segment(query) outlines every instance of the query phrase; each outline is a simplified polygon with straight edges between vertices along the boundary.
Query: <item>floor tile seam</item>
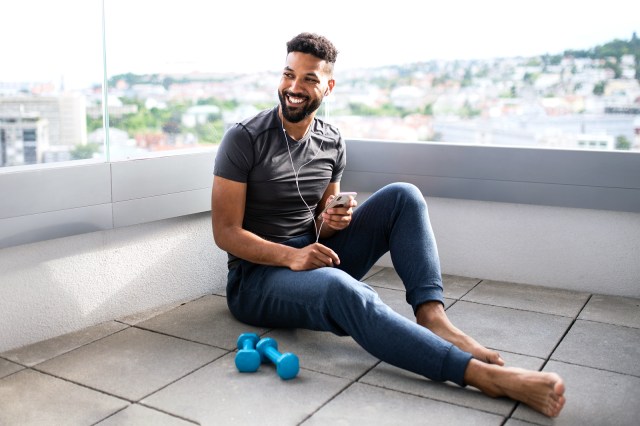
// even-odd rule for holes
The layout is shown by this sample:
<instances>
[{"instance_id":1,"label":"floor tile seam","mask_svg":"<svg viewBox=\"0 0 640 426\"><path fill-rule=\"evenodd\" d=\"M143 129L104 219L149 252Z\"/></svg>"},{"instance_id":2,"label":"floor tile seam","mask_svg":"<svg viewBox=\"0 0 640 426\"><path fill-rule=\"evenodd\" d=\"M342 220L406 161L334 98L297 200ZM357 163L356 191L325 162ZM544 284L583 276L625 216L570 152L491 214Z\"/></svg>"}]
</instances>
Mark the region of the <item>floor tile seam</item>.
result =
<instances>
[{"instance_id":1,"label":"floor tile seam","mask_svg":"<svg viewBox=\"0 0 640 426\"><path fill-rule=\"evenodd\" d=\"M118 410L101 419L96 422L92 423L91 426L95 426L108 419L125 410L131 406L133 404L130 404Z\"/></svg>"},{"instance_id":2,"label":"floor tile seam","mask_svg":"<svg viewBox=\"0 0 640 426\"><path fill-rule=\"evenodd\" d=\"M580 321L593 323L609 325L620 327L627 329L636 330L640 330L640 327L628 326L630 325L617 324L613 323L594 320L581 318L577 318L575 322Z\"/></svg>"},{"instance_id":3,"label":"floor tile seam","mask_svg":"<svg viewBox=\"0 0 640 426\"><path fill-rule=\"evenodd\" d=\"M510 417L505 419L503 424L501 425L504 426L511 419L516 420L526 425L539 426L548 426L548 424L542 423L538 423L528 419L526 420L519 418L514 418L510 416ZM515 413L517 407L521 406L527 406L523 404L522 404L518 402L518 403L511 414L511 415Z\"/></svg>"},{"instance_id":4,"label":"floor tile seam","mask_svg":"<svg viewBox=\"0 0 640 426\"><path fill-rule=\"evenodd\" d=\"M461 300L477 287L486 280L480 279L478 279L478 282L474 285L467 291L459 297L455 299L460 300Z\"/></svg>"},{"instance_id":5,"label":"floor tile seam","mask_svg":"<svg viewBox=\"0 0 640 426\"><path fill-rule=\"evenodd\" d=\"M97 392L101 394L109 396L125 402L131 403L135 403L136 401L128 399L128 398L110 393L110 392L81 383L71 379L56 375L56 374L35 368L36 367L31 367L28 369L38 373L46 375L81 387L87 389Z\"/></svg>"},{"instance_id":6,"label":"floor tile seam","mask_svg":"<svg viewBox=\"0 0 640 426\"><path fill-rule=\"evenodd\" d=\"M569 333L570 331L578 320L577 319L588 304L593 296L594 295L590 294L580 310L572 320L570 325L566 329L562 335L558 340L556 344L549 353L544 362L540 370L541 372L545 368L548 363L552 358L553 355Z\"/></svg>"},{"instance_id":7,"label":"floor tile seam","mask_svg":"<svg viewBox=\"0 0 640 426\"><path fill-rule=\"evenodd\" d=\"M375 271L372 275L365 277L367 278L363 278L363 281L365 281L379 274L385 270L385 267L381 267L381 269L376 272ZM393 269L395 268L391 268L389 269Z\"/></svg>"},{"instance_id":8,"label":"floor tile seam","mask_svg":"<svg viewBox=\"0 0 640 426\"><path fill-rule=\"evenodd\" d=\"M3 360L14 364L19 365L26 368L29 368L29 366L21 363L14 360L9 359L4 357L0 355L0 360Z\"/></svg>"},{"instance_id":9,"label":"floor tile seam","mask_svg":"<svg viewBox=\"0 0 640 426\"><path fill-rule=\"evenodd\" d=\"M400 292L406 292L406 289L402 288L394 287L389 287L381 285L379 285L371 284L366 282L364 283L374 288L375 289L382 289L395 291Z\"/></svg>"},{"instance_id":10,"label":"floor tile seam","mask_svg":"<svg viewBox=\"0 0 640 426\"><path fill-rule=\"evenodd\" d=\"M511 354L525 357L530 358L534 358L537 360L545 362L548 358L547 356L534 355L534 354L519 352L515 351L511 349L506 349L498 348L491 346L485 346L489 349L490 349L503 353ZM513 365L508 365L506 366L513 367L517 367L519 366Z\"/></svg>"},{"instance_id":11,"label":"floor tile seam","mask_svg":"<svg viewBox=\"0 0 640 426\"><path fill-rule=\"evenodd\" d=\"M130 328L135 328L140 330L149 332L168 337L170 337L181 340L186 342L193 343L213 348L223 350L227 352L235 352L236 348L231 349L219 346L212 344L194 340L168 333L144 327L137 325L133 326Z\"/></svg>"},{"instance_id":12,"label":"floor tile seam","mask_svg":"<svg viewBox=\"0 0 640 426\"><path fill-rule=\"evenodd\" d=\"M24 367L20 369L0 378L0 383L4 380L16 374L24 371L28 369L30 369L30 367L21 366Z\"/></svg>"},{"instance_id":13,"label":"floor tile seam","mask_svg":"<svg viewBox=\"0 0 640 426\"><path fill-rule=\"evenodd\" d=\"M340 389L334 394L330 396L327 400L320 404L317 408L306 415L297 425L298 426L302 425L314 415L336 398L343 393L355 383L355 381L349 381Z\"/></svg>"},{"instance_id":14,"label":"floor tile seam","mask_svg":"<svg viewBox=\"0 0 640 426\"><path fill-rule=\"evenodd\" d=\"M210 365L226 356L232 352L226 352L219 356L218 356L211 360L206 362L200 366L195 368L179 377L178 377L163 385L146 395L133 402L137 403L141 403L144 399L149 397L155 394L177 382Z\"/></svg>"},{"instance_id":15,"label":"floor tile seam","mask_svg":"<svg viewBox=\"0 0 640 426\"><path fill-rule=\"evenodd\" d=\"M451 400L440 399L436 396L429 396L404 390L389 387L382 385L370 383L359 381L359 383L363 385L386 390L416 397L429 400L443 403L454 406L489 414L500 417L504 418L505 415L483 409L468 406L461 403L452 402ZM486 398L491 399L491 397L483 394ZM518 401L509 400L515 403Z\"/></svg>"},{"instance_id":16,"label":"floor tile seam","mask_svg":"<svg viewBox=\"0 0 640 426\"><path fill-rule=\"evenodd\" d=\"M640 379L640 374L629 373L627 372L622 372L594 366L572 362L566 360L558 359L551 357L549 361L553 361L559 363L575 366L586 368L598 371L617 374L619 375L632 377Z\"/></svg>"},{"instance_id":17,"label":"floor tile seam","mask_svg":"<svg viewBox=\"0 0 640 426\"><path fill-rule=\"evenodd\" d=\"M356 382L374 368L382 362L378 359L372 366L367 368L364 372L354 378L347 377L339 375L334 373L334 374L317 369L312 368L300 366L300 369L335 378L337 378L351 381Z\"/></svg>"},{"instance_id":18,"label":"floor tile seam","mask_svg":"<svg viewBox=\"0 0 640 426\"><path fill-rule=\"evenodd\" d=\"M140 320L133 323L127 322L124 320L128 317L144 313L144 311L132 314L126 317L122 318L122 317L114 319L113 321L126 325L130 326L134 326L138 324L143 322L148 321L156 317L161 315L166 314L173 310L193 301L188 301L175 305L174 305L166 310L161 311L149 317Z\"/></svg>"},{"instance_id":19,"label":"floor tile seam","mask_svg":"<svg viewBox=\"0 0 640 426\"><path fill-rule=\"evenodd\" d=\"M556 344L546 357L542 358L543 361L541 366L538 371L543 371L544 369L552 358L553 354L557 349L563 341L573 327L577 320L579 316L585 308L593 296L593 294L589 294L586 300L583 305L578 312L572 319L572 321L560 338ZM511 419L516 410L521 403L517 402L513 409L511 411L506 417L503 425ZM563 317L566 318L572 318L570 317Z\"/></svg>"},{"instance_id":20,"label":"floor tile seam","mask_svg":"<svg viewBox=\"0 0 640 426\"><path fill-rule=\"evenodd\" d=\"M305 367L301 366L298 368L302 371L303 370L331 377L336 378L352 381L357 381L360 376L356 377L357 378L352 378L344 376L334 373L332 373L309 367ZM367 369L367 372L371 370Z\"/></svg>"},{"instance_id":21,"label":"floor tile seam","mask_svg":"<svg viewBox=\"0 0 640 426\"><path fill-rule=\"evenodd\" d=\"M227 352L201 365L186 373L179 377L178 377L163 385L146 395L133 402L138 403L151 396L179 381L182 380L200 370L214 363L230 353L232 352Z\"/></svg>"},{"instance_id":22,"label":"floor tile seam","mask_svg":"<svg viewBox=\"0 0 640 426\"><path fill-rule=\"evenodd\" d=\"M470 303L478 305L495 307L512 310L516 311L533 313L547 315L556 317L561 318L573 319L575 321L578 315L574 316L564 315L554 313L544 312L528 309L518 308L499 305L468 300L460 299L457 301L463 302Z\"/></svg>"},{"instance_id":23,"label":"floor tile seam","mask_svg":"<svg viewBox=\"0 0 640 426\"><path fill-rule=\"evenodd\" d=\"M31 365L27 363L23 363L19 362L9 359L3 358L9 361L22 366L26 368L32 368L55 359L64 355L65 355L89 345L93 344L109 337L124 331L132 326L128 326L124 328L113 332L91 341L72 348L64 351L44 360ZM37 342L33 344L40 343Z\"/></svg>"},{"instance_id":24,"label":"floor tile seam","mask_svg":"<svg viewBox=\"0 0 640 426\"><path fill-rule=\"evenodd\" d=\"M190 419L165 410L159 408L139 401L139 402L131 405L138 405L170 416L182 420L186 421L193 424L200 425L201 423L196 420Z\"/></svg>"},{"instance_id":25,"label":"floor tile seam","mask_svg":"<svg viewBox=\"0 0 640 426\"><path fill-rule=\"evenodd\" d=\"M121 317L113 320L113 321L130 326L134 326L138 324L152 319L156 317L167 313L178 308L190 303L195 302L201 299L210 295L216 295L211 293L207 293L196 297L192 299L184 300L180 302L176 302L175 304L171 304L163 305L168 308L159 312L149 317L139 321L134 324L131 324L124 321L124 318L139 314L143 314L145 311L136 312L132 314L125 317ZM159 306L157 308L161 310L162 306Z\"/></svg>"},{"instance_id":26,"label":"floor tile seam","mask_svg":"<svg viewBox=\"0 0 640 426\"><path fill-rule=\"evenodd\" d=\"M106 390L97 388L87 384L79 382L75 380L57 375L56 374L32 367L28 367L28 369L58 379L104 394L133 404L138 403L144 399L156 393L174 383L215 362L227 354L227 352L186 373L150 393L143 396L137 399L130 399L126 397L112 393Z\"/></svg>"},{"instance_id":27,"label":"floor tile seam","mask_svg":"<svg viewBox=\"0 0 640 426\"><path fill-rule=\"evenodd\" d=\"M131 403L127 406L119 410L96 422L90 426L94 426L98 425L108 419L129 408L136 405L144 407L161 413L190 423L198 425L201 424L196 421L177 415L173 413L162 410L155 407L146 405L139 402L134 402L136 403Z\"/></svg>"},{"instance_id":28,"label":"floor tile seam","mask_svg":"<svg viewBox=\"0 0 640 426\"><path fill-rule=\"evenodd\" d=\"M329 376L348 380L344 387L337 392L330 398L309 414L297 425L301 425L309 419L316 413L336 398L355 383L359 383L359 380L378 365L382 362L378 359L374 364L354 379L344 378L346 377L337 376L324 372L314 370L310 370L317 373Z\"/></svg>"}]
</instances>

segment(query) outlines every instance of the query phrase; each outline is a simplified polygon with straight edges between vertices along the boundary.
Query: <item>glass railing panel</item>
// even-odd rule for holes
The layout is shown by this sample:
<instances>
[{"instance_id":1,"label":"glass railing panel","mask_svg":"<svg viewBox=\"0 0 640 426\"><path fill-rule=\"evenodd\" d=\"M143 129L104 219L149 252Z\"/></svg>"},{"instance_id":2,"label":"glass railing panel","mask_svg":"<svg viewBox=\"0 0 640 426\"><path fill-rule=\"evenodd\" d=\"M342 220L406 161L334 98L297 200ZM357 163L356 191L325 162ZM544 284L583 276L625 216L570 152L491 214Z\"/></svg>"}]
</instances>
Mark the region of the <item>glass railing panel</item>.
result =
<instances>
[{"instance_id":1,"label":"glass railing panel","mask_svg":"<svg viewBox=\"0 0 640 426\"><path fill-rule=\"evenodd\" d=\"M102 126L102 27L101 0L61 0L53 2L42 0L25 0L18 2L3 2L0 6L0 14L3 18L0 27L0 39L2 63L0 67L0 167L5 167L90 159L101 161L104 157L104 144L98 134Z\"/></svg>"}]
</instances>

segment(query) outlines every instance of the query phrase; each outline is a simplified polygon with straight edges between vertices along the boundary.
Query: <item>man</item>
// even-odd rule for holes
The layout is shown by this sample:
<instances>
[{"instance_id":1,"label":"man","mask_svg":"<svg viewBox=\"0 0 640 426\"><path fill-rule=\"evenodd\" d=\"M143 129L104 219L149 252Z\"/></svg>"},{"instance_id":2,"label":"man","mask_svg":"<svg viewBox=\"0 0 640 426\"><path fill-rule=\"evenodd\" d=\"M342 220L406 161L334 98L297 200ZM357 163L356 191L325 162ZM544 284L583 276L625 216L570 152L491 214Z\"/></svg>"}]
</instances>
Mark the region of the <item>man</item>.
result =
<instances>
[{"instance_id":1,"label":"man","mask_svg":"<svg viewBox=\"0 0 640 426\"><path fill-rule=\"evenodd\" d=\"M287 43L286 61L278 91L280 104L236 125L225 134L216 158L212 196L212 224L216 244L230 254L227 290L228 307L238 320L260 327L305 328L349 335L367 351L381 360L437 381L449 380L461 385L471 385L491 396L507 396L524 403L549 416L557 416L565 403L563 380L555 374L504 367L500 354L484 347L452 325L443 309L443 293L438 254L424 198L415 186L400 183L387 186L374 194L355 211L356 201L351 197L348 204L321 213L324 207L340 190L340 180L346 163L344 143L337 129L315 117L322 100L334 90L333 68L337 55L336 47L324 37L303 32ZM372 288L359 281L381 256L388 251L407 291L406 296L416 315L415 323L396 313L383 303Z\"/></svg>"}]
</instances>

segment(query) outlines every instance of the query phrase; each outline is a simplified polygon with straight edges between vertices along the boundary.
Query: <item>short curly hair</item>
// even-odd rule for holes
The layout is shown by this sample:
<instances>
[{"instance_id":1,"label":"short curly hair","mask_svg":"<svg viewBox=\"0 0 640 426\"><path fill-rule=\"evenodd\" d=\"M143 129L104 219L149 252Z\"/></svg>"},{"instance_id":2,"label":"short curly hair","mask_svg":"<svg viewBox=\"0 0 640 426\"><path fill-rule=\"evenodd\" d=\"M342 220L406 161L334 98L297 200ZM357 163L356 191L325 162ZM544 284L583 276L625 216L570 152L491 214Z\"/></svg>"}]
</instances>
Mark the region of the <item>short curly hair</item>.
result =
<instances>
[{"instance_id":1,"label":"short curly hair","mask_svg":"<svg viewBox=\"0 0 640 426\"><path fill-rule=\"evenodd\" d=\"M315 33L303 32L287 42L287 54L293 52L300 52L310 54L325 61L333 66L337 59L338 51L331 41L324 37Z\"/></svg>"}]
</instances>

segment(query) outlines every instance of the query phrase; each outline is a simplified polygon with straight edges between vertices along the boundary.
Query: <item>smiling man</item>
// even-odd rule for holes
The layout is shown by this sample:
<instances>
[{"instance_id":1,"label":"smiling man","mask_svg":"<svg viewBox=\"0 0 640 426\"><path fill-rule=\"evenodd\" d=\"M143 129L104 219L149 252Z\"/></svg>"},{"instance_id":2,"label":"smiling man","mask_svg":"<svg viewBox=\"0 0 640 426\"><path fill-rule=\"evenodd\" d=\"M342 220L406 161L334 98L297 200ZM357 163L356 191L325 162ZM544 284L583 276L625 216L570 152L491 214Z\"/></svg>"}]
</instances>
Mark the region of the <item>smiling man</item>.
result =
<instances>
[{"instance_id":1,"label":"smiling man","mask_svg":"<svg viewBox=\"0 0 640 426\"><path fill-rule=\"evenodd\" d=\"M325 205L341 191L340 182L346 162L344 141L335 127L315 117L317 109L334 88L333 68L338 52L329 40L316 34L302 33L287 43L287 56L278 91L280 104L232 127L225 135L216 157L212 195L212 223L215 243L229 254L227 301L231 312L240 321L259 327L303 328L350 336L372 355L388 363L434 380L474 386L491 396L507 396L524 403L549 416L557 416L565 403L563 381L558 375L505 367L499 353L484 347L449 322L443 306L443 288L437 249L424 197L415 186L404 183L391 184L379 190L357 209L352 196L346 204L323 211ZM417 322L410 321L384 304L373 289L360 280L382 255L389 251L396 270L406 289L406 298L413 308Z\"/></svg>"}]
</instances>

